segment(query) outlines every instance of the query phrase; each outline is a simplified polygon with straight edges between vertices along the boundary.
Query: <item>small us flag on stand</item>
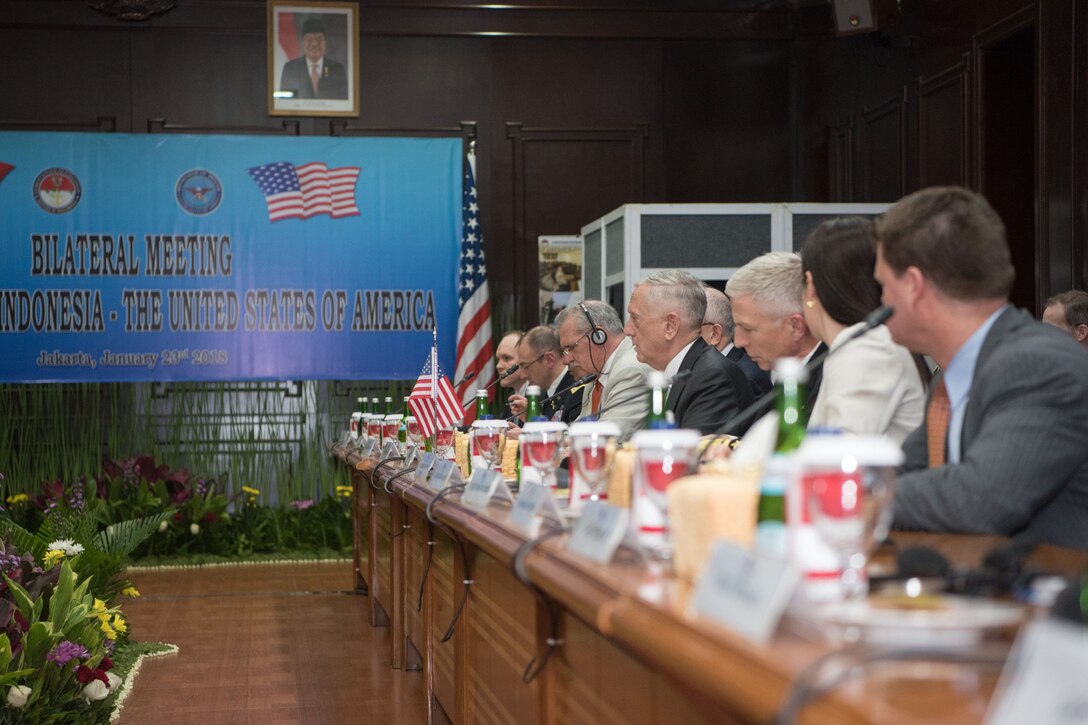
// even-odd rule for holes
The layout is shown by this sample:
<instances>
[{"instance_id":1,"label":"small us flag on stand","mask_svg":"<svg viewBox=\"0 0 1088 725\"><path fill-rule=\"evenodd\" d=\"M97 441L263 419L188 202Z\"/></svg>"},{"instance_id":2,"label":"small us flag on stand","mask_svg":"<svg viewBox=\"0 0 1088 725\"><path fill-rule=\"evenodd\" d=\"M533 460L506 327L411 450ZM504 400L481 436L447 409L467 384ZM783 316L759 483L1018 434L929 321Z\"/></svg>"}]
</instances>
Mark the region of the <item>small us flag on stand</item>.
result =
<instances>
[{"instance_id":1,"label":"small us flag on stand","mask_svg":"<svg viewBox=\"0 0 1088 725\"><path fill-rule=\"evenodd\" d=\"M319 214L328 214L334 218L359 215L355 197L355 188L361 167L345 167L329 169L325 163L313 162L297 167L287 162L274 162L247 170L264 194L269 213L269 220L274 222L290 218L306 219Z\"/></svg>"},{"instance_id":2,"label":"small us flag on stand","mask_svg":"<svg viewBox=\"0 0 1088 725\"><path fill-rule=\"evenodd\" d=\"M467 423L475 417L475 407L470 405L474 398L474 389L488 388L495 378L492 345L490 310L486 268L479 217L475 179L476 157L471 145L467 157L468 167L463 186L463 222L460 253L458 334L455 379L462 380L471 372L476 372L473 382L461 383L457 392L467 412Z\"/></svg>"},{"instance_id":3,"label":"small us flag on stand","mask_svg":"<svg viewBox=\"0 0 1088 725\"><path fill-rule=\"evenodd\" d=\"M420 426L425 437L433 436L437 429L460 423L463 416L462 408L448 378L442 373L437 356L437 332L435 328L433 345L421 372L409 396L409 405Z\"/></svg>"}]
</instances>

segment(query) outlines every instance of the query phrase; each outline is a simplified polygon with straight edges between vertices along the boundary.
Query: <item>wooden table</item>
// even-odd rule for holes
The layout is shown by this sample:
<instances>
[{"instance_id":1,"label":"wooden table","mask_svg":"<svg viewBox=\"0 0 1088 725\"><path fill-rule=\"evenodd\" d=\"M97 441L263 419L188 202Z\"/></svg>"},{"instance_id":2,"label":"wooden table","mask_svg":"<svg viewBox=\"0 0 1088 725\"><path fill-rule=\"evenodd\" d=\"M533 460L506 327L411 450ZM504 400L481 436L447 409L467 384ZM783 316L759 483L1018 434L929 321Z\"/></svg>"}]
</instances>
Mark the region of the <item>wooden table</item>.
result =
<instances>
[{"instance_id":1,"label":"wooden table","mask_svg":"<svg viewBox=\"0 0 1088 725\"><path fill-rule=\"evenodd\" d=\"M482 512L461 505L455 493L433 506L434 524L423 515L436 492L400 478L387 485L392 471L386 466L371 484L368 463L348 454L342 458L353 470L356 493L357 568L369 586L371 625L392 627L391 667L425 669L431 722L479 723L715 723L772 721L796 677L809 664L834 650L825 641L808 639L784 626L769 646L759 646L712 623L686 614L687 588L674 578L623 550L610 565L602 566L566 553L564 536L544 542L525 559L533 587L523 584L512 572L513 558L527 536L507 522L507 509L494 503ZM802 723L979 723L995 685L998 668L917 662L876 666L803 709ZM902 535L902 545L924 543L951 555L954 564L975 563L1001 539L982 537ZM551 611L556 612L560 642L540 675L527 684L521 677L529 661L546 655ZM1046 550L1040 558L1066 572L1083 568L1088 557ZM465 579L471 582L464 608L448 641L441 641L466 590Z\"/></svg>"}]
</instances>

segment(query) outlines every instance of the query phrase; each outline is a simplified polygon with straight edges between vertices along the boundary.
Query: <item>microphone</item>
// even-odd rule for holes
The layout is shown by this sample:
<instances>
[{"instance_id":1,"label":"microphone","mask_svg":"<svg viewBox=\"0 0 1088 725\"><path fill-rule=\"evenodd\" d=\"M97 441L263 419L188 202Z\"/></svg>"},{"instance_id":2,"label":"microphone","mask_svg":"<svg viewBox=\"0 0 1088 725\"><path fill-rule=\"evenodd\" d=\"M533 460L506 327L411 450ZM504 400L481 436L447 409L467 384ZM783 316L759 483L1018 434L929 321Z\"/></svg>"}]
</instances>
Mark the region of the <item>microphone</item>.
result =
<instances>
[{"instance_id":1,"label":"microphone","mask_svg":"<svg viewBox=\"0 0 1088 725\"><path fill-rule=\"evenodd\" d=\"M474 371L469 371L462 379L453 385L454 388L460 387L463 384L475 378L477 373Z\"/></svg>"},{"instance_id":2,"label":"microphone","mask_svg":"<svg viewBox=\"0 0 1088 725\"><path fill-rule=\"evenodd\" d=\"M598 377L594 372L576 381L571 385L566 388L559 390L552 395L540 401L541 406L545 405L558 397L568 392L573 392L594 381Z\"/></svg>"},{"instance_id":3,"label":"microphone","mask_svg":"<svg viewBox=\"0 0 1088 725\"><path fill-rule=\"evenodd\" d=\"M520 369L520 364L514 364L505 371L499 375L496 382L501 381L505 379L516 372Z\"/></svg>"},{"instance_id":4,"label":"microphone","mask_svg":"<svg viewBox=\"0 0 1088 725\"><path fill-rule=\"evenodd\" d=\"M875 328L885 323L894 313L894 308L890 306L882 306L877 308L865 318L863 326L856 330L837 347L833 350L829 348L810 359L804 368L806 373L810 373L822 364L832 354L839 351L850 342L866 334ZM744 430L755 419L768 410L768 404L773 402L777 394L777 388L772 388L769 392L755 401L745 409L717 429L719 434L732 434L731 431Z\"/></svg>"}]
</instances>

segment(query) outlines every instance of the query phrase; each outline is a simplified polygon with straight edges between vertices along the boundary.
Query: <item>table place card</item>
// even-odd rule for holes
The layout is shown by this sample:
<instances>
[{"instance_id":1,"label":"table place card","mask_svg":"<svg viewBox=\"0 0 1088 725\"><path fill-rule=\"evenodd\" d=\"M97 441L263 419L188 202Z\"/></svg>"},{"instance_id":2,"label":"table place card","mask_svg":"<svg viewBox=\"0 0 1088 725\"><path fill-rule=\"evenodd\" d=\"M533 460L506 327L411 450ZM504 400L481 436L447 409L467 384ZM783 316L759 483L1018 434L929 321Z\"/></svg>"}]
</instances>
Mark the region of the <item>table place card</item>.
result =
<instances>
[{"instance_id":1,"label":"table place card","mask_svg":"<svg viewBox=\"0 0 1088 725\"><path fill-rule=\"evenodd\" d=\"M628 527L629 510L613 506L603 501L587 501L580 516L574 526L567 548L570 552L601 564L608 564L623 538Z\"/></svg>"},{"instance_id":2,"label":"table place card","mask_svg":"<svg viewBox=\"0 0 1088 725\"><path fill-rule=\"evenodd\" d=\"M413 444L408 448L403 466L405 469L411 466L418 461L417 460L421 452L421 448L419 444Z\"/></svg>"},{"instance_id":3,"label":"table place card","mask_svg":"<svg viewBox=\"0 0 1088 725\"><path fill-rule=\"evenodd\" d=\"M364 443L362 444L358 451L359 456L363 458L370 457L376 445L376 441L373 439L369 439Z\"/></svg>"},{"instance_id":4,"label":"table place card","mask_svg":"<svg viewBox=\"0 0 1088 725\"><path fill-rule=\"evenodd\" d=\"M759 644L764 644L770 640L800 579L800 573L784 560L763 556L724 539L719 539L714 543L706 565L696 586L689 605L692 612L715 621Z\"/></svg>"},{"instance_id":5,"label":"table place card","mask_svg":"<svg viewBox=\"0 0 1088 725\"><path fill-rule=\"evenodd\" d=\"M382 461L398 457L399 455L399 449L395 441L390 441L385 443L384 447L383 447L379 456L379 460Z\"/></svg>"},{"instance_id":6,"label":"table place card","mask_svg":"<svg viewBox=\"0 0 1088 725\"><path fill-rule=\"evenodd\" d=\"M349 430L343 433L338 441L336 445L342 448L348 445L349 442L353 440L352 432Z\"/></svg>"},{"instance_id":7,"label":"table place card","mask_svg":"<svg viewBox=\"0 0 1088 725\"><path fill-rule=\"evenodd\" d=\"M478 469L473 472L460 501L465 505L476 508L486 508L494 495L504 500L512 501L512 497L502 478L501 472L492 470Z\"/></svg>"},{"instance_id":8,"label":"table place card","mask_svg":"<svg viewBox=\"0 0 1088 725\"><path fill-rule=\"evenodd\" d=\"M459 466L456 461L445 459L440 459L435 462L429 484L434 490L441 490L447 487L457 485L463 484Z\"/></svg>"},{"instance_id":9,"label":"table place card","mask_svg":"<svg viewBox=\"0 0 1088 725\"><path fill-rule=\"evenodd\" d=\"M547 520L565 529L565 523L556 502L552 489L539 483L523 481L508 518L509 523L535 537L539 531L541 520Z\"/></svg>"},{"instance_id":10,"label":"table place card","mask_svg":"<svg viewBox=\"0 0 1088 725\"><path fill-rule=\"evenodd\" d=\"M432 452L423 452L420 458L420 461L413 475L416 483L422 483L426 481L434 465L438 460L436 455Z\"/></svg>"},{"instance_id":11,"label":"table place card","mask_svg":"<svg viewBox=\"0 0 1088 725\"><path fill-rule=\"evenodd\" d=\"M1009 725L1032 722L1060 725L1082 725L1088 721L1088 692L1084 687L1084 673L1088 671L1088 626L1051 618L1034 620L1027 624L1018 637L1006 663L985 720L990 725Z\"/></svg>"}]
</instances>

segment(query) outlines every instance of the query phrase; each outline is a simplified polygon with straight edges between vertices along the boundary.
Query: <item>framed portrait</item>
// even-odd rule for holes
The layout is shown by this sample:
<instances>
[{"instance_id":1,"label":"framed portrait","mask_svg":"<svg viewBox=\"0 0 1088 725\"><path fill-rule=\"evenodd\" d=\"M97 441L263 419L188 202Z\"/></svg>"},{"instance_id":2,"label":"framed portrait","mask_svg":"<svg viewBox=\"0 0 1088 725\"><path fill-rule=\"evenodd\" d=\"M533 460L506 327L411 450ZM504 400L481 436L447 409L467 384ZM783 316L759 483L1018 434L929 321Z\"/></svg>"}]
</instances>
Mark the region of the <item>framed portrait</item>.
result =
<instances>
[{"instance_id":1,"label":"framed portrait","mask_svg":"<svg viewBox=\"0 0 1088 725\"><path fill-rule=\"evenodd\" d=\"M287 2L283 0L268 0L268 111L270 115L311 116L358 116L359 52L358 5L354 3L322 2Z\"/></svg>"}]
</instances>

